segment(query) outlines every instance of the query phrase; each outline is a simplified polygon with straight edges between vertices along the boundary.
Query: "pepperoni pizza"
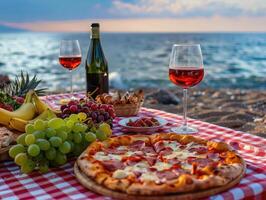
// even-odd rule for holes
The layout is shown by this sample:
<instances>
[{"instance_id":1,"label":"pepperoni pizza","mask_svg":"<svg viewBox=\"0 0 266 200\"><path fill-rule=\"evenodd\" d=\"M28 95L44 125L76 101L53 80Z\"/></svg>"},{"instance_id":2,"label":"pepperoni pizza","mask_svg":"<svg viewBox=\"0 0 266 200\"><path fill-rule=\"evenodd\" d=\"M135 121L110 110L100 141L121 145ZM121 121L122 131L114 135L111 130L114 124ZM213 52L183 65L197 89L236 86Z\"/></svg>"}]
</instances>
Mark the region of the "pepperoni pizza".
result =
<instances>
[{"instance_id":1,"label":"pepperoni pizza","mask_svg":"<svg viewBox=\"0 0 266 200\"><path fill-rule=\"evenodd\" d=\"M207 190L207 189L224 186L244 173L245 164L242 158L225 143L209 141L187 135L179 135L173 133L148 135L120 136L111 138L105 141L97 141L91 144L76 161L79 168L87 177L106 188L113 190L135 195L159 195L173 193L181 193Z\"/></svg>"}]
</instances>

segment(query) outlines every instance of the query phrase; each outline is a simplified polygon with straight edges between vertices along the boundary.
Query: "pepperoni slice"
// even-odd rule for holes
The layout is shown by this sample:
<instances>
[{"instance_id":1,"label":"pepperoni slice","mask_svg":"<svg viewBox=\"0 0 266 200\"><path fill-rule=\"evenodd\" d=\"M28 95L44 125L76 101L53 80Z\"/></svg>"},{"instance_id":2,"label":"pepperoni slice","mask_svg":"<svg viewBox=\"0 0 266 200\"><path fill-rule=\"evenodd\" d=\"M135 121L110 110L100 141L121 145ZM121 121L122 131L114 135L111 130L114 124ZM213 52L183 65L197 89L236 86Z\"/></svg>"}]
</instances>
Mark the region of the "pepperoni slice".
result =
<instances>
[{"instance_id":1,"label":"pepperoni slice","mask_svg":"<svg viewBox=\"0 0 266 200\"><path fill-rule=\"evenodd\" d=\"M178 175L172 171L157 171L156 174L157 175L159 179L164 179L165 177L166 180L170 180L174 179L178 177Z\"/></svg>"},{"instance_id":2,"label":"pepperoni slice","mask_svg":"<svg viewBox=\"0 0 266 200\"><path fill-rule=\"evenodd\" d=\"M172 165L176 164L180 164L181 162L182 161L178 160L178 158L173 158L169 159L166 159L166 162L170 164L174 164Z\"/></svg>"},{"instance_id":3,"label":"pepperoni slice","mask_svg":"<svg viewBox=\"0 0 266 200\"><path fill-rule=\"evenodd\" d=\"M165 148L163 141L159 141L155 143L154 146L155 151L158 153Z\"/></svg>"},{"instance_id":4,"label":"pepperoni slice","mask_svg":"<svg viewBox=\"0 0 266 200\"><path fill-rule=\"evenodd\" d=\"M154 165L157 159L155 156L147 156L143 157L145 158L150 166Z\"/></svg>"},{"instance_id":5,"label":"pepperoni slice","mask_svg":"<svg viewBox=\"0 0 266 200\"><path fill-rule=\"evenodd\" d=\"M173 172L179 176L179 175L187 173L184 169L180 168L176 168L172 169Z\"/></svg>"},{"instance_id":6,"label":"pepperoni slice","mask_svg":"<svg viewBox=\"0 0 266 200\"><path fill-rule=\"evenodd\" d=\"M117 160L103 160L105 161L101 161L101 162L105 169L110 171L114 171L118 169L124 169L125 167L125 166L121 161Z\"/></svg>"},{"instance_id":7,"label":"pepperoni slice","mask_svg":"<svg viewBox=\"0 0 266 200\"><path fill-rule=\"evenodd\" d=\"M197 154L203 154L207 153L208 149L205 147L197 147L189 149L190 152L197 152Z\"/></svg>"},{"instance_id":8,"label":"pepperoni slice","mask_svg":"<svg viewBox=\"0 0 266 200\"><path fill-rule=\"evenodd\" d=\"M136 177L140 177L142 173L138 171L133 171L133 173L134 173Z\"/></svg>"},{"instance_id":9,"label":"pepperoni slice","mask_svg":"<svg viewBox=\"0 0 266 200\"><path fill-rule=\"evenodd\" d=\"M161 151L160 150L159 156L165 156L170 155L173 151L170 147L166 147L166 148Z\"/></svg>"},{"instance_id":10,"label":"pepperoni slice","mask_svg":"<svg viewBox=\"0 0 266 200\"><path fill-rule=\"evenodd\" d=\"M144 155L143 151L136 151L136 153L135 151L133 155L139 156L143 156Z\"/></svg>"},{"instance_id":11,"label":"pepperoni slice","mask_svg":"<svg viewBox=\"0 0 266 200\"><path fill-rule=\"evenodd\" d=\"M125 157L121 160L123 161L127 161L125 163L127 164L125 165L132 166L139 162L143 160L144 158L140 156L132 156L128 157Z\"/></svg>"},{"instance_id":12,"label":"pepperoni slice","mask_svg":"<svg viewBox=\"0 0 266 200\"><path fill-rule=\"evenodd\" d=\"M142 148L142 150L144 153L155 154L156 154L155 149L154 151L153 147L149 146L144 146L146 147Z\"/></svg>"},{"instance_id":13,"label":"pepperoni slice","mask_svg":"<svg viewBox=\"0 0 266 200\"><path fill-rule=\"evenodd\" d=\"M141 150L145 147L145 142L141 140L137 140L139 141L134 141L133 143L128 146L130 150L134 151Z\"/></svg>"}]
</instances>

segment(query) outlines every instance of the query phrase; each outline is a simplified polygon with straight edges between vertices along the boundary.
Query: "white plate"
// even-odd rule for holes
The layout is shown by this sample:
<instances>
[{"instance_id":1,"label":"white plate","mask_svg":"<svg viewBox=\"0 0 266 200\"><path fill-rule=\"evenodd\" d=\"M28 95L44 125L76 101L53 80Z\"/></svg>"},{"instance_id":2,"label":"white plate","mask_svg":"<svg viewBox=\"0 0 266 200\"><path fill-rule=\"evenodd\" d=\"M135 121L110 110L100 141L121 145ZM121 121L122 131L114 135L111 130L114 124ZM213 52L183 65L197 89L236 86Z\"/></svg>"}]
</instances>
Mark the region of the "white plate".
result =
<instances>
[{"instance_id":1,"label":"white plate","mask_svg":"<svg viewBox=\"0 0 266 200\"><path fill-rule=\"evenodd\" d=\"M119 121L118 124L123 127L126 131L130 132L139 133L150 132L154 132L160 129L167 124L167 121L165 119L157 117L153 117L158 121L160 125L159 126L147 127L135 127L129 126L126 124L130 121L128 120L135 121L143 117L128 117L130 118L125 118Z\"/></svg>"}]
</instances>

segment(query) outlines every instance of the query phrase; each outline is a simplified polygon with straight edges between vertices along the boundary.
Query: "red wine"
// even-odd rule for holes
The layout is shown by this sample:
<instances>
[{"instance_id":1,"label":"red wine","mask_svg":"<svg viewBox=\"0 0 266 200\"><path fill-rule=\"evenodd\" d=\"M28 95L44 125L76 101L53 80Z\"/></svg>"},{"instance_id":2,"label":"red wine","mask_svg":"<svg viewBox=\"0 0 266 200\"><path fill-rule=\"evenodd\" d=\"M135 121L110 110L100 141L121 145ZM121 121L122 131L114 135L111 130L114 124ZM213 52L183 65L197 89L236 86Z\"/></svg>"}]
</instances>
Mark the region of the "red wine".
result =
<instances>
[{"instance_id":1,"label":"red wine","mask_svg":"<svg viewBox=\"0 0 266 200\"><path fill-rule=\"evenodd\" d=\"M81 61L81 56L75 56L71 57L67 56L68 57L61 57L60 55L59 60L60 64L65 68L68 68L66 69L72 70L76 68L80 65Z\"/></svg>"},{"instance_id":2,"label":"red wine","mask_svg":"<svg viewBox=\"0 0 266 200\"><path fill-rule=\"evenodd\" d=\"M169 77L172 82L177 85L182 86L180 87L187 88L192 87L198 84L203 78L204 74L204 70L203 68L187 67L189 68L180 67L182 68L173 69L169 69Z\"/></svg>"},{"instance_id":3,"label":"red wine","mask_svg":"<svg viewBox=\"0 0 266 200\"><path fill-rule=\"evenodd\" d=\"M97 95L98 94L106 93L107 92L109 87L108 82L108 74L106 73L87 73L87 80L90 80L88 81L87 82L87 90L90 91L94 92L94 91L96 92L92 94L92 96L94 99Z\"/></svg>"}]
</instances>

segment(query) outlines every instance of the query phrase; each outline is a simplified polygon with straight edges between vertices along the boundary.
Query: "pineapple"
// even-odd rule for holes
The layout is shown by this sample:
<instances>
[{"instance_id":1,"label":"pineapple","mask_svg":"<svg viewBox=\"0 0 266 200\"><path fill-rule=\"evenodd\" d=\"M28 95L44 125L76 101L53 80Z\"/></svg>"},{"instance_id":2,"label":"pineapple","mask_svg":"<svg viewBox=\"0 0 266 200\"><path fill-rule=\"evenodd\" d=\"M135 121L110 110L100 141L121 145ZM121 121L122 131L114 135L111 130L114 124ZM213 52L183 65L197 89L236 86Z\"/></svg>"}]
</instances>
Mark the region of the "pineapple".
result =
<instances>
[{"instance_id":1,"label":"pineapple","mask_svg":"<svg viewBox=\"0 0 266 200\"><path fill-rule=\"evenodd\" d=\"M38 94L36 95L42 95L46 92L44 91L48 88L44 88L36 89L39 84L40 84L41 80L38 80L35 74L34 77L30 79L29 74L26 72L25 74L22 70L19 75L17 75L14 81L11 81L11 83L5 86L2 90L2 92L7 94L10 96L12 96L25 97L27 92L30 90L36 90L34 91Z\"/></svg>"}]
</instances>

